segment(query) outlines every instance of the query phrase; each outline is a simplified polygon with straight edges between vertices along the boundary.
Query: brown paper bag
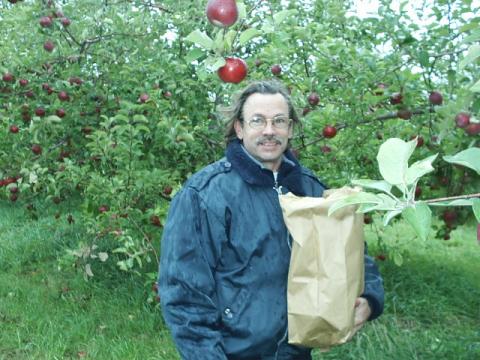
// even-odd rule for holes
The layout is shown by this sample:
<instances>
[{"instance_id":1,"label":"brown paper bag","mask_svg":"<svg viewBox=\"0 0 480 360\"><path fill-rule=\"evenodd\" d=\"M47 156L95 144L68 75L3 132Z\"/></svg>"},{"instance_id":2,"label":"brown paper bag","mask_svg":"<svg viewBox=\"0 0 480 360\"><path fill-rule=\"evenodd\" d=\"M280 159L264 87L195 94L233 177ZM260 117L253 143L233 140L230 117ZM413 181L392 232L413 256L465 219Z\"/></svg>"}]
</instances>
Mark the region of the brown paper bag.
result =
<instances>
[{"instance_id":1,"label":"brown paper bag","mask_svg":"<svg viewBox=\"0 0 480 360\"><path fill-rule=\"evenodd\" d=\"M293 242L288 279L288 323L289 343L324 349L346 342L352 336L354 325L354 311L355 299L363 292L364 278L364 252L363 214L357 214L353 206L342 208L329 217L327 216L329 207L337 200L352 193L353 189L343 188L334 191L330 190L323 195L327 198L298 197L290 193L279 197L286 225L293 238Z\"/></svg>"}]
</instances>

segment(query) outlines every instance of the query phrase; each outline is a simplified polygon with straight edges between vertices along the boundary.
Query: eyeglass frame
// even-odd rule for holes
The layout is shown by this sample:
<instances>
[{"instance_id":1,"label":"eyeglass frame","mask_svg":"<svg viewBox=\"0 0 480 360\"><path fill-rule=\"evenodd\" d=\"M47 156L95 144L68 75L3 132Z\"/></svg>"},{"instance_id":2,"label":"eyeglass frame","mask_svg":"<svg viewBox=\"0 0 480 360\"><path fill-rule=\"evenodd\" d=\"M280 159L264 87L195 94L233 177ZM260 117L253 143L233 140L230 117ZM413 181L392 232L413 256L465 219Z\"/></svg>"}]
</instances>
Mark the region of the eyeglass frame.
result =
<instances>
[{"instance_id":1,"label":"eyeglass frame","mask_svg":"<svg viewBox=\"0 0 480 360\"><path fill-rule=\"evenodd\" d=\"M271 126L276 129L279 130L285 130L289 129L293 122L292 118L291 120L287 115L278 115L271 118L267 118L260 114L255 114L253 117L248 120L243 119L243 122L246 122L251 129L256 130L261 130L265 129L268 124L269 119L270 120ZM286 127L279 127L274 123L275 118L283 118L287 120L286 123ZM259 126L260 127L255 127L251 125L251 121L256 117L261 118L263 121L263 125Z\"/></svg>"}]
</instances>

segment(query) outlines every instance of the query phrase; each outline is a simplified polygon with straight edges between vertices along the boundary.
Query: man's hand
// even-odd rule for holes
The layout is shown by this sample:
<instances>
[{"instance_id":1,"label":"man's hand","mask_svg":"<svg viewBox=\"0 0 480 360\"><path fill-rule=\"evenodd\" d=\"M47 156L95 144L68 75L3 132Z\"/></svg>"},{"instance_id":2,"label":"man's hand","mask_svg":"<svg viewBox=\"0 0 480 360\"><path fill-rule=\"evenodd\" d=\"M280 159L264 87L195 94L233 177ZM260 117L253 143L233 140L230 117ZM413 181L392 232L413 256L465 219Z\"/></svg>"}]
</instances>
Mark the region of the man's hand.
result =
<instances>
[{"instance_id":1,"label":"man's hand","mask_svg":"<svg viewBox=\"0 0 480 360\"><path fill-rule=\"evenodd\" d=\"M353 332L352 333L349 339L350 340L354 335L366 322L370 316L372 312L368 302L365 298L360 297L356 299L355 303L354 326Z\"/></svg>"}]
</instances>

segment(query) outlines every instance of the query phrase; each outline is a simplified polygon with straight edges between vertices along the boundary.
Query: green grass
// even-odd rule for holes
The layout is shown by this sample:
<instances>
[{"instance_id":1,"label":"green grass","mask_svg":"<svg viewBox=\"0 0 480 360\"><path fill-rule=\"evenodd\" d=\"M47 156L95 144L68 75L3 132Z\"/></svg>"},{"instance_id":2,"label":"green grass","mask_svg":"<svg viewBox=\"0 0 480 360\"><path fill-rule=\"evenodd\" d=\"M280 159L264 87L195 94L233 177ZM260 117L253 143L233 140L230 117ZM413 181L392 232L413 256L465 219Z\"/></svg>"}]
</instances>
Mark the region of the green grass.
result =
<instances>
[{"instance_id":1,"label":"green grass","mask_svg":"<svg viewBox=\"0 0 480 360\"><path fill-rule=\"evenodd\" d=\"M146 302L149 291L138 276L117 272L111 266L106 273L86 282L81 274L69 269L59 269L57 258L64 255L66 247L75 244L85 236L85 229L77 222L71 226L65 220L65 214L58 221L53 216L55 209L38 205L39 220L32 220L21 205L0 204L0 359L179 359L159 311ZM315 351L314 359L406 359L480 359L480 248L477 244L473 224L453 231L450 241L433 239L424 244L414 239L411 231L401 223L383 233L392 242L399 240L405 252L404 263L400 268L388 260L379 264L385 281L386 295L385 313L377 320L368 324L350 342L323 353ZM378 251L373 237L370 241L371 254Z\"/></svg>"}]
</instances>

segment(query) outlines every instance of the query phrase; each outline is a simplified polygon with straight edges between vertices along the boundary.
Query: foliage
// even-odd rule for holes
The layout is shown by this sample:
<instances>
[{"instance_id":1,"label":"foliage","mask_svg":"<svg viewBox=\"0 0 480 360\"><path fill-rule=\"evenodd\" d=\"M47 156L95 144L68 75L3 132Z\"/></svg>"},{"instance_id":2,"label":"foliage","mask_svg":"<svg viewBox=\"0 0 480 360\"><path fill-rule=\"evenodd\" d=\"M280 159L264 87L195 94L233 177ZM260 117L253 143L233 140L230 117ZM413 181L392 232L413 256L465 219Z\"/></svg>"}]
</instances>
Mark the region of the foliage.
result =
<instances>
[{"instance_id":1,"label":"foliage","mask_svg":"<svg viewBox=\"0 0 480 360\"><path fill-rule=\"evenodd\" d=\"M72 206L58 211L59 215L87 226L90 234L73 245L64 260L83 264L86 276L96 273L91 269L96 263L114 256L120 269L137 272L159 259L154 245L159 239L170 200L188 176L223 154L223 129L232 95L246 83L227 84L220 81L215 72L229 55L245 59L249 69L247 80L277 77L287 85L302 116L303 127L296 129L292 144L303 164L311 168L330 186L340 186L356 178L379 178L372 156L384 139L394 137L408 140L413 136L422 140L412 160L425 159L436 153L441 157L479 146L479 133L455 126L455 115L461 111L470 114L470 124L479 126L480 97L478 91L478 43L480 32L478 8L472 1L446 0L418 6L403 2L398 10L383 0L376 16L359 18L353 10L353 2L297 0L288 2L238 1L240 16L236 24L227 29L213 27L205 17L205 0L166 1L25 0L0 3L0 75L0 200L22 203L37 217L32 205L37 198ZM424 199L472 193L479 188L479 177L474 171L443 163L417 183ZM466 220L467 215L461 212L440 231L448 235L456 225ZM326 139L321 130L328 125L336 127L337 136ZM428 100L432 90L443 95L443 103L435 105ZM307 99L312 92L318 94L320 102L312 106ZM270 68L279 64L281 72L274 76ZM46 51L44 46L48 40L53 44L53 51ZM74 216L67 214L78 208L82 211Z\"/></svg>"}]
</instances>

